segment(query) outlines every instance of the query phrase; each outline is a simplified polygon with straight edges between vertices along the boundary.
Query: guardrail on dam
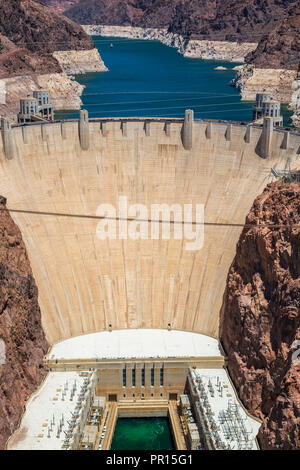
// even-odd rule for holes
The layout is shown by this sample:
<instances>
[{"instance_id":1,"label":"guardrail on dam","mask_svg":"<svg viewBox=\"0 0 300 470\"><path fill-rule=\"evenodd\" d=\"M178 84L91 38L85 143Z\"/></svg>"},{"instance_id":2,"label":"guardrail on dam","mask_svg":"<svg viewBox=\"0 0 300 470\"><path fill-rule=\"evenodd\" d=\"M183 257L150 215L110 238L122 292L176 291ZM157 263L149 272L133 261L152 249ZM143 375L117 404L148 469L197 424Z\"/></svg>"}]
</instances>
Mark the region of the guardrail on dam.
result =
<instances>
[{"instance_id":1,"label":"guardrail on dam","mask_svg":"<svg viewBox=\"0 0 300 470\"><path fill-rule=\"evenodd\" d=\"M227 274L234 255L241 227L227 226L206 226L203 249L196 251L184 250L184 240L101 240L96 237L97 220L71 216L90 215L95 216L98 205L106 202L116 206L120 195L128 196L128 204L141 203L148 207L152 204L205 204L205 222L243 224L254 199L272 179L270 168L282 170L290 156L292 168L299 166L300 134L273 129L267 119L263 128L210 121L194 121L192 113L186 113L186 120L172 119L138 118L89 120L86 114L82 113L80 122L75 121L11 127L6 121L2 121L2 138L0 142L0 194L6 197L8 208L21 231L28 250L34 275L39 289L39 300L45 332L50 343L81 334L112 328L171 328L198 332L218 337L219 315ZM38 213L14 212L19 210L29 211Z\"/></svg>"}]
</instances>

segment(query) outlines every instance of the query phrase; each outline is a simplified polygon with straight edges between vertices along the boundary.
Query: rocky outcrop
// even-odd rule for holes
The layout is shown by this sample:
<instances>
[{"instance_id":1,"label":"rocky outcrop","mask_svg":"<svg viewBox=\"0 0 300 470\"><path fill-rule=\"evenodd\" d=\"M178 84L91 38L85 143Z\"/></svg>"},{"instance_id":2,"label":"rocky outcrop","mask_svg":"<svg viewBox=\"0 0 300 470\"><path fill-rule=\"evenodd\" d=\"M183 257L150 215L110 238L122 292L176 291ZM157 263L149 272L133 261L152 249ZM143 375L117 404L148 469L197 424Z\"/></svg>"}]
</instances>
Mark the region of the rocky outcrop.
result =
<instances>
[{"instance_id":1,"label":"rocky outcrop","mask_svg":"<svg viewBox=\"0 0 300 470\"><path fill-rule=\"evenodd\" d=\"M294 111L294 113L291 118L291 123L296 127L300 127L300 120L298 104L300 99L300 86L299 73L295 70L258 68L252 65L247 64L236 68L237 72L235 77L231 82L232 85L239 89L242 99L248 101L254 101L257 93L267 92L272 95L274 99L283 103L288 103L290 109Z\"/></svg>"},{"instance_id":2,"label":"rocky outcrop","mask_svg":"<svg viewBox=\"0 0 300 470\"><path fill-rule=\"evenodd\" d=\"M59 12L63 12L65 10L70 8L78 3L79 3L80 0L40 0L40 2L53 8Z\"/></svg>"},{"instance_id":3,"label":"rocky outcrop","mask_svg":"<svg viewBox=\"0 0 300 470\"><path fill-rule=\"evenodd\" d=\"M231 83L239 89L243 100L248 100L252 101L255 100L256 93L267 92L271 94L273 98L282 102L287 103L291 101L293 93L293 89L292 87L297 75L296 70L274 69L263 69L257 68L251 65L245 65L238 70L236 76Z\"/></svg>"},{"instance_id":4,"label":"rocky outcrop","mask_svg":"<svg viewBox=\"0 0 300 470\"><path fill-rule=\"evenodd\" d=\"M19 106L19 99L26 96L28 92L32 90L32 83L38 84L43 82L44 86L52 92L52 101L57 105L56 109L78 109L82 105L80 98L83 88L76 82L70 81L66 74L75 74L90 72L101 72L107 70L90 36L85 33L81 26L44 5L42 1L38 2L33 0L12 0L8 1L0 0L0 70L1 88L6 85L6 103L0 103L0 112L12 117ZM16 84L20 85L18 93ZM20 94L25 88L25 94ZM62 97L65 91L65 98Z\"/></svg>"},{"instance_id":5,"label":"rocky outcrop","mask_svg":"<svg viewBox=\"0 0 300 470\"><path fill-rule=\"evenodd\" d=\"M246 62L251 64L258 68L281 69L298 70L300 63L300 8L299 6L290 10L288 18L285 19L266 36L259 43L257 48L246 56Z\"/></svg>"},{"instance_id":6,"label":"rocky outcrop","mask_svg":"<svg viewBox=\"0 0 300 470\"><path fill-rule=\"evenodd\" d=\"M53 56L43 52L32 52L24 48L15 48L7 52L0 54L0 78L6 78L16 76L21 76L31 74L38 74L58 73L62 71L61 67L57 61Z\"/></svg>"},{"instance_id":7,"label":"rocky outcrop","mask_svg":"<svg viewBox=\"0 0 300 470\"><path fill-rule=\"evenodd\" d=\"M0 33L14 43L17 47L25 47L30 51L41 51L51 53L57 50L89 50L95 47L91 38L84 32L80 26L68 18L41 4L33 0L11 0L8 2L5 0L0 0Z\"/></svg>"},{"instance_id":8,"label":"rocky outcrop","mask_svg":"<svg viewBox=\"0 0 300 470\"><path fill-rule=\"evenodd\" d=\"M299 107L300 101L300 69L293 83L292 84L292 94L290 107L294 112L291 118L293 125L297 127L300 127L300 105Z\"/></svg>"},{"instance_id":9,"label":"rocky outcrop","mask_svg":"<svg viewBox=\"0 0 300 470\"><path fill-rule=\"evenodd\" d=\"M5 199L1 197L0 202L0 449L3 449L8 438L17 428L26 400L37 388L47 373L42 365L42 359L49 348L41 325L41 314L38 304L38 292L32 273L26 250L19 230L6 209Z\"/></svg>"},{"instance_id":10,"label":"rocky outcrop","mask_svg":"<svg viewBox=\"0 0 300 470\"><path fill-rule=\"evenodd\" d=\"M243 62L246 55L256 47L256 43L246 42L242 43L238 42L220 41L215 41L195 40L191 39L186 42L183 55L186 57L196 58L200 58L206 60L222 60L232 62Z\"/></svg>"},{"instance_id":11,"label":"rocky outcrop","mask_svg":"<svg viewBox=\"0 0 300 470\"><path fill-rule=\"evenodd\" d=\"M112 0L108 2L105 0L81 0L76 4L63 12L65 15L80 24L97 24L141 27L165 28L169 27L175 12L176 6L180 0Z\"/></svg>"},{"instance_id":12,"label":"rocky outcrop","mask_svg":"<svg viewBox=\"0 0 300 470\"><path fill-rule=\"evenodd\" d=\"M71 109L79 109L82 103L80 97L85 87L71 79L64 73L50 73L50 74L18 76L10 78L0 79L0 104L0 112L11 118L12 120L16 118L16 115L19 111L19 100L25 96L40 88L44 88L50 90L51 98L56 110ZM5 93L5 100L2 102L2 97Z\"/></svg>"},{"instance_id":13,"label":"rocky outcrop","mask_svg":"<svg viewBox=\"0 0 300 470\"><path fill-rule=\"evenodd\" d=\"M251 64L250 69L255 70L255 75L258 79L258 83L261 89L265 88L270 90L273 95L278 97L283 101L288 102L294 113L291 119L293 125L300 127L300 119L299 110L297 104L300 98L300 85L299 74L295 73L300 69L300 9L298 5L289 11L289 16L280 23L276 28L260 41L257 48L245 57L245 62ZM244 85L242 76L240 82L246 96L253 85L253 77L249 80L246 78ZM247 75L246 66L244 71L241 75ZM264 83L266 74L268 76L266 85ZM285 99L288 93L288 100ZM256 90L260 89L256 86Z\"/></svg>"},{"instance_id":14,"label":"rocky outcrop","mask_svg":"<svg viewBox=\"0 0 300 470\"><path fill-rule=\"evenodd\" d=\"M250 50L247 56L246 62L259 68L276 69L298 69L300 54L300 15L299 2L295 0L224 0L161 0L112 0L108 2L104 0L72 0L72 5L66 9L66 0L43 0L59 9L63 9L65 15L80 24L89 25L89 24L139 27L146 28L167 29L169 33L181 36L186 40L191 39L211 41L226 41L242 43L258 43L258 47Z\"/></svg>"},{"instance_id":15,"label":"rocky outcrop","mask_svg":"<svg viewBox=\"0 0 300 470\"><path fill-rule=\"evenodd\" d=\"M126 26L87 25L83 25L84 30L89 34L94 36L119 37L134 39L153 40L157 40L168 46L177 48L179 53L186 57L216 60L223 60L235 62L242 62L245 56L256 47L256 43L244 43L221 41L213 41L186 39L183 36L169 32L165 29L145 28Z\"/></svg>"},{"instance_id":16,"label":"rocky outcrop","mask_svg":"<svg viewBox=\"0 0 300 470\"><path fill-rule=\"evenodd\" d=\"M267 33L273 30L279 22L288 16L290 7L298 4L297 0L238 0L179 0L112 0L108 2L104 0L83 0L66 10L64 14L80 24L98 24L128 26L150 28L168 28L169 32L180 35L186 38L209 40L248 42L257 42ZM64 4L65 0L56 0L57 5ZM49 3L54 0L45 0Z\"/></svg>"},{"instance_id":17,"label":"rocky outcrop","mask_svg":"<svg viewBox=\"0 0 300 470\"><path fill-rule=\"evenodd\" d=\"M221 315L220 335L228 358L228 369L242 401L249 411L263 421L258 436L262 449L300 449L300 368L299 353L300 333L300 187L296 184L285 184L278 182L268 185L262 195L256 199L246 220L246 225L239 239L236 255L229 272ZM276 225L271 229L268 225Z\"/></svg>"},{"instance_id":18,"label":"rocky outcrop","mask_svg":"<svg viewBox=\"0 0 300 470\"><path fill-rule=\"evenodd\" d=\"M95 47L94 49L85 51L54 51L53 56L58 62L63 71L68 74L79 74L91 72L104 72L108 70L105 66L103 62L97 49Z\"/></svg>"}]
</instances>

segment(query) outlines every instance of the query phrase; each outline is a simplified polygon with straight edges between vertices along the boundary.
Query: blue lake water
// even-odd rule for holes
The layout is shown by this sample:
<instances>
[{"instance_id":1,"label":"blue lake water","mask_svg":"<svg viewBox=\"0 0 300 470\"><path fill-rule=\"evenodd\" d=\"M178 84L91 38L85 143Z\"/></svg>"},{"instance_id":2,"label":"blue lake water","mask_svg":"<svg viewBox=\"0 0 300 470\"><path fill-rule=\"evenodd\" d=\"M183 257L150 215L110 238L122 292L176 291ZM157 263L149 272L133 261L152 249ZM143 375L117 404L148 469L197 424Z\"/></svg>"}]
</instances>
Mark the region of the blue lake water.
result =
<instances>
[{"instance_id":1,"label":"blue lake water","mask_svg":"<svg viewBox=\"0 0 300 470\"><path fill-rule=\"evenodd\" d=\"M89 110L89 117L126 117L133 116L184 117L184 110L189 108L195 110L195 118L204 118L239 121L251 121L253 103L241 101L238 90L228 85L230 81L234 76L235 72L233 68L236 64L219 61L210 61L185 58L174 49L163 45L157 41L130 40L119 38L111 38L93 37L106 66L110 69L105 73L91 73L75 76L76 80L86 87L82 97L83 108ZM55 113L57 119L78 117L78 111L64 111ZM219 66L226 67L226 70L214 70ZM285 117L289 116L285 109Z\"/></svg>"}]
</instances>

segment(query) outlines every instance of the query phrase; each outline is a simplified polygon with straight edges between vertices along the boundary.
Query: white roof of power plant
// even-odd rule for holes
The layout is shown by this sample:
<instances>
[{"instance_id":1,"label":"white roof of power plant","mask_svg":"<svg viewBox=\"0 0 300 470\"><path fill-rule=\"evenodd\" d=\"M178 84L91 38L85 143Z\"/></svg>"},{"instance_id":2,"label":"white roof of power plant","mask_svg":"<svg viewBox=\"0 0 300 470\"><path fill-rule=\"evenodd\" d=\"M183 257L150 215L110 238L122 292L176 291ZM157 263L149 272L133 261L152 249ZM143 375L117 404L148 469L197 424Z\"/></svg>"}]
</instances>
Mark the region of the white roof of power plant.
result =
<instances>
[{"instance_id":1,"label":"white roof of power plant","mask_svg":"<svg viewBox=\"0 0 300 470\"><path fill-rule=\"evenodd\" d=\"M222 355L220 350L218 340L204 335L195 333L171 330L149 329L127 329L125 330L114 330L110 332L106 331L83 335L68 339L53 346L48 356L49 359L88 359L92 358L105 359L136 358L151 358L220 356Z\"/></svg>"}]
</instances>

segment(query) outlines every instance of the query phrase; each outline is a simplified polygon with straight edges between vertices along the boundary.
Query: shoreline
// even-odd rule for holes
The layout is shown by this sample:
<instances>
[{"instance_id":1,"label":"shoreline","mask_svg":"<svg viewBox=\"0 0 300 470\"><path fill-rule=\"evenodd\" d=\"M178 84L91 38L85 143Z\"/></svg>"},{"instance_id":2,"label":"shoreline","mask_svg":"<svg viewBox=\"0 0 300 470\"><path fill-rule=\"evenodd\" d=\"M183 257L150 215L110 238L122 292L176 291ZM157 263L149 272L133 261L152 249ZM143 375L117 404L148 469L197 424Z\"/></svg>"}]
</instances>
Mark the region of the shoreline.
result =
<instances>
[{"instance_id":1,"label":"shoreline","mask_svg":"<svg viewBox=\"0 0 300 470\"><path fill-rule=\"evenodd\" d=\"M157 40L163 44L177 49L180 54L187 58L203 59L208 60L223 60L229 62L243 62L246 55L257 47L257 43L243 43L223 41L201 40L188 40L178 34L170 33L165 29L135 27L127 26L84 25L81 25L85 32L91 36L114 37L119 37L131 39L150 40Z\"/></svg>"},{"instance_id":2,"label":"shoreline","mask_svg":"<svg viewBox=\"0 0 300 470\"><path fill-rule=\"evenodd\" d=\"M245 56L257 47L257 43L241 43L225 41L197 40L188 40L177 34L170 33L165 29L146 28L126 26L82 25L86 33L92 36L113 37L118 37L131 39L152 40L157 40L163 44L177 49L179 53L185 57L190 58L210 60L223 60L229 62L244 62ZM294 114L291 119L293 125L300 128L300 110L297 114L297 103L300 99L300 76L298 76L296 70L278 69L258 68L248 64L244 64L236 67L236 77L231 81L231 85L237 88L240 92L242 101L255 101L256 93L261 93L265 91L273 95L274 99L288 105L290 110L294 110Z\"/></svg>"},{"instance_id":3,"label":"shoreline","mask_svg":"<svg viewBox=\"0 0 300 470\"><path fill-rule=\"evenodd\" d=\"M78 110L82 107L81 95L86 87L70 77L76 74L83 74L91 72L105 72L108 70L103 61L97 48L88 50L76 51L77 50L60 51L56 51L52 54L59 64L62 72L46 73L48 74L38 73L0 78L0 90L2 98L0 106L0 113L11 119L12 121L16 121L20 106L19 101L30 93L37 89L42 88L49 90L51 96L51 100L55 107L55 110Z\"/></svg>"},{"instance_id":4,"label":"shoreline","mask_svg":"<svg viewBox=\"0 0 300 470\"><path fill-rule=\"evenodd\" d=\"M261 93L265 92L271 94L275 100L288 105L288 109L294 112L290 119L293 126L300 127L300 110L297 110L297 104L300 99L300 77L296 70L280 69L265 69L257 68L251 65L245 64L237 72L235 77L230 84L234 86L240 91L242 101L251 101L255 100L256 93Z\"/></svg>"}]
</instances>

